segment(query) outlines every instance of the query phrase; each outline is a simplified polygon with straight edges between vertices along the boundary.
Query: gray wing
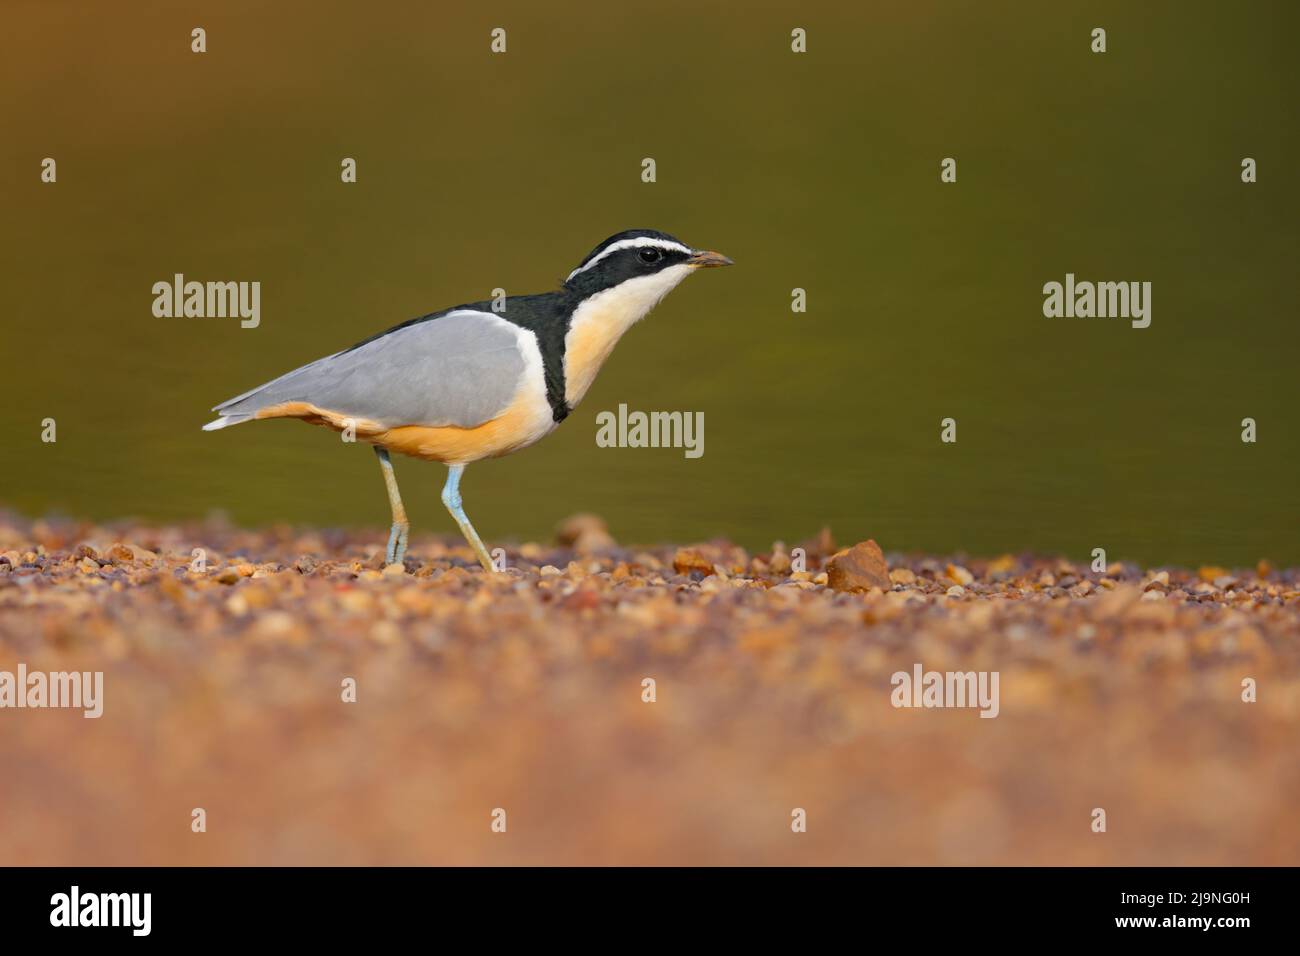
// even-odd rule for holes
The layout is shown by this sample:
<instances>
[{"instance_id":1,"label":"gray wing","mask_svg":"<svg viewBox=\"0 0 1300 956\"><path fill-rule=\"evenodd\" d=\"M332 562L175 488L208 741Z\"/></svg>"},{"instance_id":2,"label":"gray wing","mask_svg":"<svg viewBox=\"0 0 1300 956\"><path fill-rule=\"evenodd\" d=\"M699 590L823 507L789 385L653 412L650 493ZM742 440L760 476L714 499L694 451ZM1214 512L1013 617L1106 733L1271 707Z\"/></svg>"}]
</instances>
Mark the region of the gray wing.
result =
<instances>
[{"instance_id":1,"label":"gray wing","mask_svg":"<svg viewBox=\"0 0 1300 956\"><path fill-rule=\"evenodd\" d=\"M260 409L288 402L307 402L319 408L355 418L372 420L390 428L407 425L474 427L500 415L512 403L526 371L519 335L528 333L492 313L469 309L454 309L439 317L397 328L353 348L318 360L214 407L223 417L205 427L216 428L250 419Z\"/></svg>"}]
</instances>

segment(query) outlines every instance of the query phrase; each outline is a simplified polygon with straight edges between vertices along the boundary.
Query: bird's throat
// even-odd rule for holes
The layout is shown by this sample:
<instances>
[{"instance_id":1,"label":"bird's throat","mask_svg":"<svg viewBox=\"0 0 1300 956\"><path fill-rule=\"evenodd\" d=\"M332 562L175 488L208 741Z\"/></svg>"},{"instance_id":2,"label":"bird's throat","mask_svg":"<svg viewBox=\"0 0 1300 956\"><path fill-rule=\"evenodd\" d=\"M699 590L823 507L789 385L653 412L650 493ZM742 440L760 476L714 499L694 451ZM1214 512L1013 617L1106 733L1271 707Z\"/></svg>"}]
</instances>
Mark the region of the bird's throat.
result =
<instances>
[{"instance_id":1,"label":"bird's throat","mask_svg":"<svg viewBox=\"0 0 1300 956\"><path fill-rule=\"evenodd\" d=\"M597 373L623 334L651 311L658 302L690 273L690 267L682 265L668 268L652 275L634 278L594 294L582 302L572 315L565 341L565 403L572 409L578 404L591 386Z\"/></svg>"}]
</instances>

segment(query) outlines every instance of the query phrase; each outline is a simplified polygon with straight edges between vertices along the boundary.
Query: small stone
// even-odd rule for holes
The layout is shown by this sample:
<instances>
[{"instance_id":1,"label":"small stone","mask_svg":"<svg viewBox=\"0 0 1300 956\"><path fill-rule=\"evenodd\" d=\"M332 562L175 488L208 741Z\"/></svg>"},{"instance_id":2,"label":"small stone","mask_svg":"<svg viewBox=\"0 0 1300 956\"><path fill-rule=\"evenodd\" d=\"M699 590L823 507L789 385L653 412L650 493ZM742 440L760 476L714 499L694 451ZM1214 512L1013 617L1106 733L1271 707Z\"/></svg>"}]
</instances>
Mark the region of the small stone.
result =
<instances>
[{"instance_id":1,"label":"small stone","mask_svg":"<svg viewBox=\"0 0 1300 956\"><path fill-rule=\"evenodd\" d=\"M609 533L605 521L597 515L586 513L578 513L563 520L556 529L556 540L562 546L571 547L582 555L609 550L616 547L616 542Z\"/></svg>"},{"instance_id":2,"label":"small stone","mask_svg":"<svg viewBox=\"0 0 1300 956\"><path fill-rule=\"evenodd\" d=\"M914 572L907 568L896 568L890 570L889 575L890 580L895 584L904 585L913 585L916 581L916 576Z\"/></svg>"},{"instance_id":3,"label":"small stone","mask_svg":"<svg viewBox=\"0 0 1300 956\"><path fill-rule=\"evenodd\" d=\"M1151 574L1144 585L1144 590L1158 589L1163 590L1167 588L1169 584L1169 572L1163 570Z\"/></svg>"},{"instance_id":4,"label":"small stone","mask_svg":"<svg viewBox=\"0 0 1300 956\"><path fill-rule=\"evenodd\" d=\"M114 543L107 553L109 558L118 563L132 563L135 559L135 555L133 550L129 547L120 543Z\"/></svg>"},{"instance_id":5,"label":"small stone","mask_svg":"<svg viewBox=\"0 0 1300 956\"><path fill-rule=\"evenodd\" d=\"M696 549L682 548L676 551L673 561L673 567L678 574L688 574L697 570L705 575L713 575L715 566Z\"/></svg>"},{"instance_id":6,"label":"small stone","mask_svg":"<svg viewBox=\"0 0 1300 956\"><path fill-rule=\"evenodd\" d=\"M953 585L945 592L946 596L955 598L962 597L967 593L965 589L962 585Z\"/></svg>"},{"instance_id":7,"label":"small stone","mask_svg":"<svg viewBox=\"0 0 1300 956\"><path fill-rule=\"evenodd\" d=\"M972 573L964 567L949 563L946 568L945 576L950 580L960 585L968 585L974 582L974 577Z\"/></svg>"},{"instance_id":8,"label":"small stone","mask_svg":"<svg viewBox=\"0 0 1300 956\"><path fill-rule=\"evenodd\" d=\"M152 563L157 561L158 557L157 553L138 544L132 543L123 545L132 552L134 560L147 563Z\"/></svg>"},{"instance_id":9,"label":"small stone","mask_svg":"<svg viewBox=\"0 0 1300 956\"><path fill-rule=\"evenodd\" d=\"M888 567L880 547L874 540L868 540L833 555L827 565L828 586L837 591L864 591L872 587L888 590L892 587Z\"/></svg>"},{"instance_id":10,"label":"small stone","mask_svg":"<svg viewBox=\"0 0 1300 956\"><path fill-rule=\"evenodd\" d=\"M394 563L386 565L381 573L381 577L390 579L397 578L401 578L405 576L406 572L405 566L401 563Z\"/></svg>"}]
</instances>

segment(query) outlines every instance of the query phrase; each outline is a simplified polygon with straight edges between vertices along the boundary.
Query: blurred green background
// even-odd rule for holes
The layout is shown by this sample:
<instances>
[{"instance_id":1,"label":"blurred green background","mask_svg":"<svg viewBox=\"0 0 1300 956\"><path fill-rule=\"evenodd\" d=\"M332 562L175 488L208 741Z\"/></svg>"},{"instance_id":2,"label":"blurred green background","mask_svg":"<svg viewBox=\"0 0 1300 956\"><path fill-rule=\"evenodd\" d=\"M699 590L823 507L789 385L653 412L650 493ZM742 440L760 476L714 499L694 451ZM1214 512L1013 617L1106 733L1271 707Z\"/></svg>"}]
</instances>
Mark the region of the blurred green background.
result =
<instances>
[{"instance_id":1,"label":"blurred green background","mask_svg":"<svg viewBox=\"0 0 1300 956\"><path fill-rule=\"evenodd\" d=\"M468 300L549 289L602 237L628 227L655 227L734 257L737 268L695 276L623 340L582 405L554 435L525 453L469 468L464 487L467 508L488 540L544 539L567 513L597 511L621 542L691 541L724 534L752 547L799 540L827 523L842 542L874 535L887 550L992 553L1029 549L1164 563L1300 562L1296 495L1297 267L1296 3L715 3L553 4L8 2L0 68L4 393L0 408L0 504L27 513L173 521L224 511L239 524L373 525L380 541L389 518L380 473L368 448L290 421L202 434L210 405L406 318ZM1070 272L1082 279L1152 281L1153 324L1043 318L1041 286ZM150 286L178 271L193 279L261 281L262 326L244 331L234 319L155 319ZM594 416L623 402L634 409L704 411L705 456L689 461L676 449L598 449ZM438 500L443 468L402 458L396 465L416 533L455 531ZM341 158L358 159L359 183L339 183ZM507 28L508 53L489 53L489 30ZM939 183L940 159L958 159L958 183ZM38 181L43 157L58 159L58 184ZM1243 156L1259 161L1259 183L1240 183ZM1108 29L1108 53L1089 52L1092 27ZM790 290L808 289L808 313L790 313ZM208 30L208 53L190 53L192 27ZM808 30L808 53L790 52L791 28ZM943 417L958 420L958 443L939 442ZM58 444L40 442L42 418L57 419ZM1240 421L1257 419L1259 443L1242 444ZM645 156L657 159L658 182L639 181Z\"/></svg>"}]
</instances>

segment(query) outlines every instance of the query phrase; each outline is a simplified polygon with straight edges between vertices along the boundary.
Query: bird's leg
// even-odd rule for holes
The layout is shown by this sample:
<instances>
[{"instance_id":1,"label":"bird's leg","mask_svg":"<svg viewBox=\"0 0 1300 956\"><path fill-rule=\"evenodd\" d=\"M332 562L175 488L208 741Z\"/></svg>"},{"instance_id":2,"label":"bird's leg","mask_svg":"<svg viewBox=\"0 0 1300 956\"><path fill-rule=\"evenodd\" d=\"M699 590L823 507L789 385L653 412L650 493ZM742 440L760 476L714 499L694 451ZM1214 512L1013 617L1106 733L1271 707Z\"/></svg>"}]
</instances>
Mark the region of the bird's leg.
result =
<instances>
[{"instance_id":1,"label":"bird's leg","mask_svg":"<svg viewBox=\"0 0 1300 956\"><path fill-rule=\"evenodd\" d=\"M475 552L485 570L492 572L496 570L489 554L462 507L459 486L460 477L464 470L464 465L450 465L448 477L441 494L442 501L459 526L464 536Z\"/></svg>"},{"instance_id":2,"label":"bird's leg","mask_svg":"<svg viewBox=\"0 0 1300 956\"><path fill-rule=\"evenodd\" d=\"M401 563L406 552L409 529L409 524L400 495L393 468L387 450L375 445L374 450L379 459L385 482L390 503L393 521L386 552L386 564Z\"/></svg>"}]
</instances>

